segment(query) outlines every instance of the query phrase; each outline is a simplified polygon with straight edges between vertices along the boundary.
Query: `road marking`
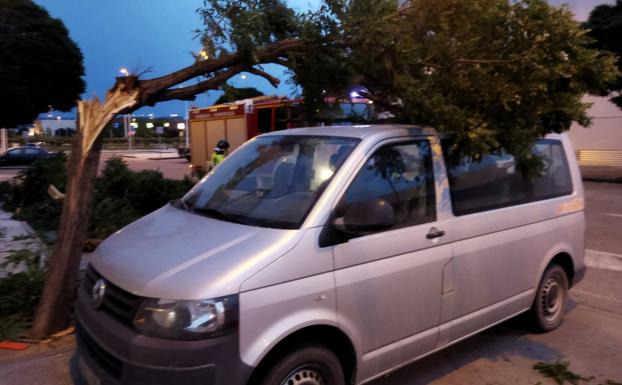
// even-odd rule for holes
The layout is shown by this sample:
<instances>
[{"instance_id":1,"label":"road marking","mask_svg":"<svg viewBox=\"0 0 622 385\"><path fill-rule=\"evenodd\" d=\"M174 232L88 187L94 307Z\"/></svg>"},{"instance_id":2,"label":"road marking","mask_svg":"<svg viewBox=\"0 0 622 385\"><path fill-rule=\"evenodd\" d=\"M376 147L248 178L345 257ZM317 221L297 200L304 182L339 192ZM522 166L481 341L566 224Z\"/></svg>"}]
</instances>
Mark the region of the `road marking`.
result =
<instances>
[{"instance_id":1,"label":"road marking","mask_svg":"<svg viewBox=\"0 0 622 385\"><path fill-rule=\"evenodd\" d=\"M590 292L574 288L573 288L571 292L571 293L590 296L598 299L610 301L617 303L622 305L622 300L621 302L618 298L606 296L606 295L597 294Z\"/></svg>"},{"instance_id":2,"label":"road marking","mask_svg":"<svg viewBox=\"0 0 622 385\"><path fill-rule=\"evenodd\" d=\"M604 213L604 215L616 217L618 217L622 218L622 214L610 213Z\"/></svg>"},{"instance_id":3,"label":"road marking","mask_svg":"<svg viewBox=\"0 0 622 385\"><path fill-rule=\"evenodd\" d=\"M618 271L622 271L622 255L618 254L594 250L586 249L585 252L585 264L590 267L609 270Z\"/></svg>"}]
</instances>

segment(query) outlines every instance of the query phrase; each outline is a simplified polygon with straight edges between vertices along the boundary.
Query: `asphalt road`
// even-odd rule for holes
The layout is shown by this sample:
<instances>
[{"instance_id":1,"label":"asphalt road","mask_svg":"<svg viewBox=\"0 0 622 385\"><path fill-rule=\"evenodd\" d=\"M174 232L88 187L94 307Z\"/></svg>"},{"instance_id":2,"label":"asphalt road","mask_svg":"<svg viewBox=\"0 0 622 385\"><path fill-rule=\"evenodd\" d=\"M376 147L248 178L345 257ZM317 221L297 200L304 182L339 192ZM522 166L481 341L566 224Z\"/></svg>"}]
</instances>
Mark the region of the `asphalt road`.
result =
<instances>
[{"instance_id":1,"label":"asphalt road","mask_svg":"<svg viewBox=\"0 0 622 385\"><path fill-rule=\"evenodd\" d=\"M586 238L586 249L595 250L613 253L622 254L622 184L599 183L591 182L585 182L586 210L587 227Z\"/></svg>"}]
</instances>

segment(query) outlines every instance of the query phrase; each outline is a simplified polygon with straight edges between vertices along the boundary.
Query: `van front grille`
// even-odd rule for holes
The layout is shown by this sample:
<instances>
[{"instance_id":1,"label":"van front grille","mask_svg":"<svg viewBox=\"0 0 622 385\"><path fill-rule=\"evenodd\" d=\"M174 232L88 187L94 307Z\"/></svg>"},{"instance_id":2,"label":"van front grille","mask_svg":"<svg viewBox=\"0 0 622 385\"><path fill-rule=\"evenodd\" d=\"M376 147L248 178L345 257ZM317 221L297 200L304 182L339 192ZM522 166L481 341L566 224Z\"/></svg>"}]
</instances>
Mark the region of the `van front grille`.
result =
<instances>
[{"instance_id":1,"label":"van front grille","mask_svg":"<svg viewBox=\"0 0 622 385\"><path fill-rule=\"evenodd\" d=\"M85 352L97 362L99 366L115 379L120 379L123 365L122 362L104 349L98 345L98 344L78 323L76 330L76 338L79 350Z\"/></svg>"},{"instance_id":2,"label":"van front grille","mask_svg":"<svg viewBox=\"0 0 622 385\"><path fill-rule=\"evenodd\" d=\"M90 298L95 283L100 279L104 279L106 282L106 290L101 304L98 310L103 311L113 316L129 326L133 326L132 322L142 302L143 298L130 293L122 289L106 280L90 265L89 265L85 274L83 286Z\"/></svg>"}]
</instances>

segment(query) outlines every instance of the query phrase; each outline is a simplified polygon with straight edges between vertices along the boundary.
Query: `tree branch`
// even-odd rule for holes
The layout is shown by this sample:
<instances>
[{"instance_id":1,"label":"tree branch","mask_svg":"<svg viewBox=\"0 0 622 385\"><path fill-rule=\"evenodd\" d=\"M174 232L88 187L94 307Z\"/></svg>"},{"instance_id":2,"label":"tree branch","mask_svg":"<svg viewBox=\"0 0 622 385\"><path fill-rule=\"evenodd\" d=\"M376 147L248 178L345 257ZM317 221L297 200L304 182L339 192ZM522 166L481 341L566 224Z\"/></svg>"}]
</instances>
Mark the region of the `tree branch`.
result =
<instances>
[{"instance_id":1,"label":"tree branch","mask_svg":"<svg viewBox=\"0 0 622 385\"><path fill-rule=\"evenodd\" d=\"M273 64L277 64L285 67L290 68L291 63L287 59L283 58L276 58L271 61Z\"/></svg>"},{"instance_id":2,"label":"tree branch","mask_svg":"<svg viewBox=\"0 0 622 385\"><path fill-rule=\"evenodd\" d=\"M164 90L158 93L151 95L151 97L145 101L145 105L152 105L158 102L173 100L193 100L197 94L205 91L219 89L222 84L232 77L239 73L244 71L245 67L241 65L237 65L228 68L228 69L217 73L209 79L200 82L194 85L181 88Z\"/></svg>"},{"instance_id":3,"label":"tree branch","mask_svg":"<svg viewBox=\"0 0 622 385\"><path fill-rule=\"evenodd\" d=\"M280 84L280 80L264 71L254 67L250 68L246 70L248 72L264 78L274 87L276 88Z\"/></svg>"},{"instance_id":4,"label":"tree branch","mask_svg":"<svg viewBox=\"0 0 622 385\"><path fill-rule=\"evenodd\" d=\"M151 95L163 90L192 79L196 77L215 72L240 64L245 60L245 56L239 53L223 55L222 57L195 62L194 64L164 76L156 78L141 81L141 87L145 95L145 99L151 99ZM300 51L308 47L310 42L298 39L288 39L260 48L253 53L254 63L244 63L250 65L269 62L287 52Z\"/></svg>"}]
</instances>

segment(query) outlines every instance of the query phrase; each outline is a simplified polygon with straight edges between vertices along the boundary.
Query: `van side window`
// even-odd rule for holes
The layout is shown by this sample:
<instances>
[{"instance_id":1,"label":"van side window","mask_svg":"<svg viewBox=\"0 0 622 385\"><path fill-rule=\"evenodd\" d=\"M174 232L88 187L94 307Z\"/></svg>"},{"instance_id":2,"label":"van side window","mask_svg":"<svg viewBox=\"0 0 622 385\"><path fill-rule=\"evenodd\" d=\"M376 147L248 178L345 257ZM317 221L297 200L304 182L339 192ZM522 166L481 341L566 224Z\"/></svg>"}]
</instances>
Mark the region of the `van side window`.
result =
<instances>
[{"instance_id":1,"label":"van side window","mask_svg":"<svg viewBox=\"0 0 622 385\"><path fill-rule=\"evenodd\" d=\"M340 211L344 211L350 204L381 198L387 200L392 206L395 213L396 223L393 229L434 221L436 217L436 210L433 167L430 146L428 140L388 145L380 148L370 157L347 190L340 206Z\"/></svg>"},{"instance_id":2,"label":"van side window","mask_svg":"<svg viewBox=\"0 0 622 385\"><path fill-rule=\"evenodd\" d=\"M524 178L516 166L514 157L502 151L484 156L478 160L463 156L456 151L451 151L451 143L443 143L449 178L453 209L455 215L463 215L572 194L573 189L570 173L562 144L559 140L543 139L537 141L531 151L543 161L543 167L540 175L532 179Z\"/></svg>"}]
</instances>

